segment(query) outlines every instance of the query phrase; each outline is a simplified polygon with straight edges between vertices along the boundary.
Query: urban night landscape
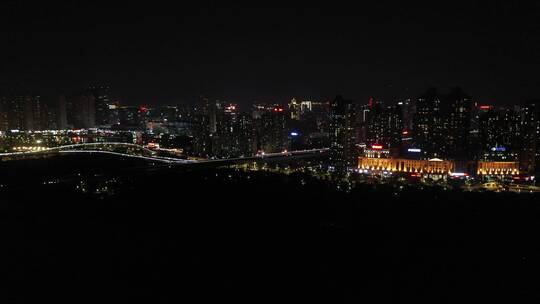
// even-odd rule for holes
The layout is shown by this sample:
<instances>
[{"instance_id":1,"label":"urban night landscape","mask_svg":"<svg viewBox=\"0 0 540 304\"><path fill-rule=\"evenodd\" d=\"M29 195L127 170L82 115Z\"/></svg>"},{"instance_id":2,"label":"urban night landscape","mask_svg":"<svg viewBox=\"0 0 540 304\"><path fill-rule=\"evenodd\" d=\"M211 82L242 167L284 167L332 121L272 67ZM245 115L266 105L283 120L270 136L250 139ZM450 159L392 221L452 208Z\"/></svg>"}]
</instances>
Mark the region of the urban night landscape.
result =
<instances>
[{"instance_id":1,"label":"urban night landscape","mask_svg":"<svg viewBox=\"0 0 540 304\"><path fill-rule=\"evenodd\" d=\"M31 2L9 0L0 4L1 57L0 74L0 216L3 252L0 303L70 302L155 303L455 303L503 301L507 303L540 303L540 248L537 244L540 222L540 4L508 1L423 3L378 1L369 4L338 1L319 5L315 2L223 3L212 1L187 3Z\"/></svg>"}]
</instances>

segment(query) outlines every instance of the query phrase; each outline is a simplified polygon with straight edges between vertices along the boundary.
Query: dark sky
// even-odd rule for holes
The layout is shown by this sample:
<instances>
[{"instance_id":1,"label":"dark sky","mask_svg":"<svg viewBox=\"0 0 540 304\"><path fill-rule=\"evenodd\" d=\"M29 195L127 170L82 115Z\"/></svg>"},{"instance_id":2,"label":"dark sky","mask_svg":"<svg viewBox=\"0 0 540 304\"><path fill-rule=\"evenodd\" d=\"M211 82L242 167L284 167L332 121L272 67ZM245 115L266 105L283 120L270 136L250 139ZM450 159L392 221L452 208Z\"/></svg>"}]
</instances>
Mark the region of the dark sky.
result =
<instances>
[{"instance_id":1,"label":"dark sky","mask_svg":"<svg viewBox=\"0 0 540 304\"><path fill-rule=\"evenodd\" d=\"M9 1L0 5L1 54L0 83L8 87L18 83L44 94L61 91L70 92L83 89L91 82L103 82L111 85L114 93L127 103L161 104L194 101L199 94L221 97L232 102L270 101L283 102L295 96L299 98L328 99L339 93L350 99L365 101L371 95L389 102L408 96L415 96L431 85L443 88L459 85L477 100L484 103L511 104L540 96L540 5L518 3L514 1L469 2L426 3L373 1L379 4L353 5L338 1L296 3L273 1L268 3L276 6L256 7L256 2L225 2L193 1L187 5L177 0L176 5L154 1L119 3L88 1L81 3L45 3L37 5L30 1Z\"/></svg>"}]
</instances>

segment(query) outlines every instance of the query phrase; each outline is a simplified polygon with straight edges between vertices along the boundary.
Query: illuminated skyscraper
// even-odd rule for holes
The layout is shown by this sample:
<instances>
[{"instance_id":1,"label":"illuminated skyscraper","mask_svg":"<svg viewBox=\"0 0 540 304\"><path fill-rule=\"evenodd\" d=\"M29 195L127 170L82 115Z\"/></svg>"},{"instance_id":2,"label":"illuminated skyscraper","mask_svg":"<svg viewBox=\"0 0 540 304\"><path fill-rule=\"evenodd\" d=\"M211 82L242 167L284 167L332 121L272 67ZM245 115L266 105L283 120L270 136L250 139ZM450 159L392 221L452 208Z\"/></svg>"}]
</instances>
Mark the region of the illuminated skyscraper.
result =
<instances>
[{"instance_id":1,"label":"illuminated skyscraper","mask_svg":"<svg viewBox=\"0 0 540 304\"><path fill-rule=\"evenodd\" d=\"M397 104L395 105L386 107L385 111L384 120L384 131L385 141L389 149L400 149L402 142L402 134L404 129L403 110L403 104Z\"/></svg>"},{"instance_id":2,"label":"illuminated skyscraper","mask_svg":"<svg viewBox=\"0 0 540 304\"><path fill-rule=\"evenodd\" d=\"M369 146L373 144L383 143L384 132L384 128L385 120L383 116L384 112L384 108L381 101L372 97L369 100L367 107L361 109L362 111L362 119L365 123L365 143Z\"/></svg>"},{"instance_id":3,"label":"illuminated skyscraper","mask_svg":"<svg viewBox=\"0 0 540 304\"><path fill-rule=\"evenodd\" d=\"M289 107L290 119L295 120L299 120L300 118L301 113L302 109L302 104L298 102L294 97L289 103L288 106Z\"/></svg>"},{"instance_id":4,"label":"illuminated skyscraper","mask_svg":"<svg viewBox=\"0 0 540 304\"><path fill-rule=\"evenodd\" d=\"M217 105L216 118L216 132L213 137L213 142L212 147L214 156L222 158L238 157L243 156L249 156L254 154L253 139L253 129L252 120L249 115L240 113L238 105L231 103L221 103Z\"/></svg>"},{"instance_id":5,"label":"illuminated skyscraper","mask_svg":"<svg viewBox=\"0 0 540 304\"><path fill-rule=\"evenodd\" d=\"M521 119L520 113L508 108L499 108L491 107L486 110L482 110L479 116L479 140L480 144L479 155L480 159L491 161L515 161L521 144L519 139Z\"/></svg>"},{"instance_id":6,"label":"illuminated skyscraper","mask_svg":"<svg viewBox=\"0 0 540 304\"><path fill-rule=\"evenodd\" d=\"M540 101L536 100L528 102L523 108L522 113L522 130L521 134L522 138L521 142L522 144L520 154L520 166L521 171L530 174L538 175L540 171Z\"/></svg>"},{"instance_id":7,"label":"illuminated skyscraper","mask_svg":"<svg viewBox=\"0 0 540 304\"><path fill-rule=\"evenodd\" d=\"M402 103L391 106L383 106L381 102L375 102L371 100L370 104L368 104L368 109L363 108L363 113L367 120L365 124L365 143L369 146L375 144L382 145L386 148L397 149L401 146L401 136L404 128L403 123Z\"/></svg>"},{"instance_id":8,"label":"illuminated skyscraper","mask_svg":"<svg viewBox=\"0 0 540 304\"><path fill-rule=\"evenodd\" d=\"M276 104L255 104L253 114L257 150L268 153L280 152L288 148L288 144L286 129L286 119L287 115L283 106Z\"/></svg>"},{"instance_id":9,"label":"illuminated skyscraper","mask_svg":"<svg viewBox=\"0 0 540 304\"><path fill-rule=\"evenodd\" d=\"M462 160L468 159L469 135L471 130L472 112L472 105L471 97L467 96L460 88L456 88L445 98L449 106L448 119L448 129L445 133L447 148L446 154L453 159Z\"/></svg>"},{"instance_id":10,"label":"illuminated skyscraper","mask_svg":"<svg viewBox=\"0 0 540 304\"><path fill-rule=\"evenodd\" d=\"M193 150L194 154L204 157L210 157L212 153L212 138L215 131L215 102L213 105L207 97L201 96L198 101L195 107L194 114Z\"/></svg>"},{"instance_id":11,"label":"illuminated skyscraper","mask_svg":"<svg viewBox=\"0 0 540 304\"><path fill-rule=\"evenodd\" d=\"M443 132L445 125L441 110L441 100L435 88L431 88L423 95L417 99L416 112L414 119L414 135L415 145L423 150L426 157L441 157L444 153L445 141L444 143Z\"/></svg>"},{"instance_id":12,"label":"illuminated skyscraper","mask_svg":"<svg viewBox=\"0 0 540 304\"><path fill-rule=\"evenodd\" d=\"M236 151L238 156L249 156L255 153L253 121L251 115L241 113L238 116L234 125L234 138L233 143L236 147Z\"/></svg>"},{"instance_id":13,"label":"illuminated skyscraper","mask_svg":"<svg viewBox=\"0 0 540 304\"><path fill-rule=\"evenodd\" d=\"M330 164L338 174L345 174L348 170L348 169L356 167L358 155L356 145L356 112L355 105L353 102L346 100L341 96L337 96L330 104Z\"/></svg>"}]
</instances>

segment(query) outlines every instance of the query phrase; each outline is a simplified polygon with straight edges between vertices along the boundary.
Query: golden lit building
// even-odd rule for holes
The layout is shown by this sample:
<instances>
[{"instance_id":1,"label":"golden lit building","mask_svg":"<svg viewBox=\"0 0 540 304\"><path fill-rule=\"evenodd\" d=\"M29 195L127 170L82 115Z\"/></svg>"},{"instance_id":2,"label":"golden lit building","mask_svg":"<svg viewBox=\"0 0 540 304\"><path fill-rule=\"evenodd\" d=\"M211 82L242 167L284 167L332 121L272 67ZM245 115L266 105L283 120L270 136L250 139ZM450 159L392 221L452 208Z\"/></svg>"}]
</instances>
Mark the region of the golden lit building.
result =
<instances>
[{"instance_id":1,"label":"golden lit building","mask_svg":"<svg viewBox=\"0 0 540 304\"><path fill-rule=\"evenodd\" d=\"M379 158L359 157L359 169L380 171L401 172L426 173L448 174L452 172L454 168L454 164L452 161L437 159L422 160L398 158Z\"/></svg>"},{"instance_id":2,"label":"golden lit building","mask_svg":"<svg viewBox=\"0 0 540 304\"><path fill-rule=\"evenodd\" d=\"M456 166L454 162L449 160L436 159L422 160L399 158L359 157L358 168L362 170L398 172L420 173L427 174L452 174L455 170ZM477 175L511 176L519 174L519 162L479 161L476 172ZM473 172L467 172L470 174Z\"/></svg>"},{"instance_id":3,"label":"golden lit building","mask_svg":"<svg viewBox=\"0 0 540 304\"><path fill-rule=\"evenodd\" d=\"M488 161L479 161L478 164L477 175L515 175L519 174L519 162L510 162Z\"/></svg>"}]
</instances>

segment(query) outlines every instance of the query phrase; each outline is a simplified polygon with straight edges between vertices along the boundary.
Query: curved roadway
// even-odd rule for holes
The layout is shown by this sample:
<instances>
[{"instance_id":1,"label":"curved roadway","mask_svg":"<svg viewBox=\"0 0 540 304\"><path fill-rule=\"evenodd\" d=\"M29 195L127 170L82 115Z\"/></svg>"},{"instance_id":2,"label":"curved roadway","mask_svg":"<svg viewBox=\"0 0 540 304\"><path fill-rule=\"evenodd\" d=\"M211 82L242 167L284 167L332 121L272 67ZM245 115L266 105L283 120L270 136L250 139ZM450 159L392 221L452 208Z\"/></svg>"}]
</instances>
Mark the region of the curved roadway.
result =
<instances>
[{"instance_id":1,"label":"curved roadway","mask_svg":"<svg viewBox=\"0 0 540 304\"><path fill-rule=\"evenodd\" d=\"M0 153L0 157L5 156L18 156L44 154L51 152L56 152L65 154L74 153L96 153L113 155L127 157L137 158L151 161L155 161L172 164L215 163L217 164L224 163L222 164L250 161L258 161L266 159L273 159L286 158L290 156L315 156L328 151L328 148L304 150L276 153L271 153L245 157L222 159L196 160L191 160L154 156L155 152L149 149L139 145L130 143L110 142L104 142L102 143L87 143L67 145L54 147L39 151L16 152L6 153ZM151 156L147 156L103 150L104 149L93 149L89 150L83 148L94 147L98 148L104 146L122 146L130 148L136 148L153 155Z\"/></svg>"}]
</instances>

